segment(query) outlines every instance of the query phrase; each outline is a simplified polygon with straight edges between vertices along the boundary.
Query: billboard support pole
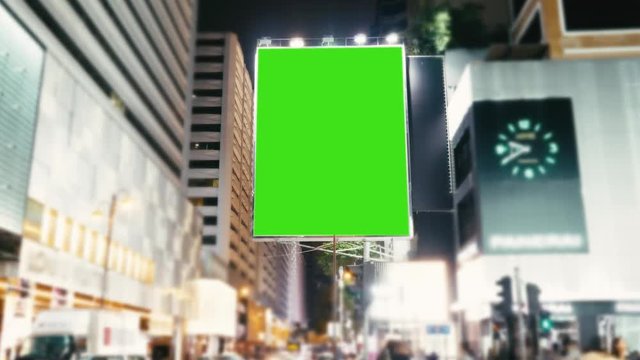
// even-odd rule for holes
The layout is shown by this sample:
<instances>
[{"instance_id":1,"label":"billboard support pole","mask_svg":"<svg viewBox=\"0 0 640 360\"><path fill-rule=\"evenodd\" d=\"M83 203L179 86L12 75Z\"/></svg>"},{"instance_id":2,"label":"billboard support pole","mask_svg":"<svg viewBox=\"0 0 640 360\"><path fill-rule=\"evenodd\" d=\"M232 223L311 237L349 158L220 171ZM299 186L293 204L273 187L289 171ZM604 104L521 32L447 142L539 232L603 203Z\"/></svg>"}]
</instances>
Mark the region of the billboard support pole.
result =
<instances>
[{"instance_id":1,"label":"billboard support pole","mask_svg":"<svg viewBox=\"0 0 640 360\"><path fill-rule=\"evenodd\" d=\"M362 273L363 277L362 284L363 282L363 298L365 299L364 303L362 332L363 334L363 351L364 355L363 360L368 360L369 348L369 330L368 303L368 299L366 293L368 290L366 286L367 281L366 276L367 277L366 271L367 267L366 265L369 261L370 255L370 244L366 239L364 243L363 256L363 269Z\"/></svg>"},{"instance_id":2,"label":"billboard support pole","mask_svg":"<svg viewBox=\"0 0 640 360\"><path fill-rule=\"evenodd\" d=\"M337 250L336 237L337 236L333 235L333 256L332 260L333 264L333 312L334 336L333 347L334 359L338 358L337 344L338 336L338 329L337 322L338 318L337 313L338 309L337 308L338 287L337 280Z\"/></svg>"}]
</instances>

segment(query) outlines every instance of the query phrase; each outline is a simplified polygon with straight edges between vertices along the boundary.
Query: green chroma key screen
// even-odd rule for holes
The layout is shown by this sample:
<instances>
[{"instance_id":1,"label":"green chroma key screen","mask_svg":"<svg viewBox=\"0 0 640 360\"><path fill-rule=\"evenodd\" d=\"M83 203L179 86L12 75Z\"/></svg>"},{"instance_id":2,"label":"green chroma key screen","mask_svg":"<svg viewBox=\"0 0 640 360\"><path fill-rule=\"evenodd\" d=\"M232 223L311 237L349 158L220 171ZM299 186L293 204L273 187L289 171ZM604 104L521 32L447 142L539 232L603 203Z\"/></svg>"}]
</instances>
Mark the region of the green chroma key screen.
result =
<instances>
[{"instance_id":1,"label":"green chroma key screen","mask_svg":"<svg viewBox=\"0 0 640 360\"><path fill-rule=\"evenodd\" d=\"M254 237L314 236L410 236L410 217L408 185L403 49L400 45L375 47L287 48L258 48L256 82L255 182L254 195Z\"/></svg>"}]
</instances>

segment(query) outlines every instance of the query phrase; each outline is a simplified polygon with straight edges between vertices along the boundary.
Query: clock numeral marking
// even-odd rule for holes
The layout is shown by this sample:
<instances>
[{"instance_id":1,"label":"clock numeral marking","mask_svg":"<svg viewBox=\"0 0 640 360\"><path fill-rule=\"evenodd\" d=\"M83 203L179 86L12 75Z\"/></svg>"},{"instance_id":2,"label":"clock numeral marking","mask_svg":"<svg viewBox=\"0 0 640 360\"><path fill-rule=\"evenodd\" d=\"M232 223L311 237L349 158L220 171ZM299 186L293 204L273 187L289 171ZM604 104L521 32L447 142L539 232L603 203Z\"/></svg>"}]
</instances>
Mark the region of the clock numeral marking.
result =
<instances>
[{"instance_id":1,"label":"clock numeral marking","mask_svg":"<svg viewBox=\"0 0 640 360\"><path fill-rule=\"evenodd\" d=\"M511 123L510 122L507 126L509 130L511 133L515 133L516 131L516 130L515 126Z\"/></svg>"},{"instance_id":2,"label":"clock numeral marking","mask_svg":"<svg viewBox=\"0 0 640 360\"><path fill-rule=\"evenodd\" d=\"M552 138L553 137L553 133L551 132L547 132L549 133L546 133L543 137L544 140L548 140Z\"/></svg>"},{"instance_id":3,"label":"clock numeral marking","mask_svg":"<svg viewBox=\"0 0 640 360\"><path fill-rule=\"evenodd\" d=\"M509 138L505 135L501 133L498 136L499 139L505 141L509 140L507 139Z\"/></svg>"},{"instance_id":4,"label":"clock numeral marking","mask_svg":"<svg viewBox=\"0 0 640 360\"><path fill-rule=\"evenodd\" d=\"M508 147L503 144L499 144L495 146L495 151L497 155L501 155L505 154L508 150Z\"/></svg>"},{"instance_id":5,"label":"clock numeral marking","mask_svg":"<svg viewBox=\"0 0 640 360\"><path fill-rule=\"evenodd\" d=\"M534 178L535 177L535 173L533 169L531 168L526 168L524 171L524 177L529 180Z\"/></svg>"},{"instance_id":6,"label":"clock numeral marking","mask_svg":"<svg viewBox=\"0 0 640 360\"><path fill-rule=\"evenodd\" d=\"M552 157L549 156L545 158L545 161L550 164L555 164L556 162L556 160Z\"/></svg>"},{"instance_id":7,"label":"clock numeral marking","mask_svg":"<svg viewBox=\"0 0 640 360\"><path fill-rule=\"evenodd\" d=\"M514 176L518 174L520 169L519 166L514 166L512 169L512 175Z\"/></svg>"},{"instance_id":8,"label":"clock numeral marking","mask_svg":"<svg viewBox=\"0 0 640 360\"><path fill-rule=\"evenodd\" d=\"M540 130L542 125L540 124L542 123L537 123L534 128L535 133L536 132L540 132L538 131Z\"/></svg>"},{"instance_id":9,"label":"clock numeral marking","mask_svg":"<svg viewBox=\"0 0 640 360\"><path fill-rule=\"evenodd\" d=\"M531 126L531 121L528 119L522 119L518 121L518 127L523 130L529 130Z\"/></svg>"},{"instance_id":10,"label":"clock numeral marking","mask_svg":"<svg viewBox=\"0 0 640 360\"><path fill-rule=\"evenodd\" d=\"M559 149L558 144L554 142L550 142L552 143L549 143L549 151L551 154L555 154L558 153Z\"/></svg>"},{"instance_id":11,"label":"clock numeral marking","mask_svg":"<svg viewBox=\"0 0 640 360\"><path fill-rule=\"evenodd\" d=\"M539 173L543 175L546 174L546 169L543 165L539 165L538 168Z\"/></svg>"}]
</instances>

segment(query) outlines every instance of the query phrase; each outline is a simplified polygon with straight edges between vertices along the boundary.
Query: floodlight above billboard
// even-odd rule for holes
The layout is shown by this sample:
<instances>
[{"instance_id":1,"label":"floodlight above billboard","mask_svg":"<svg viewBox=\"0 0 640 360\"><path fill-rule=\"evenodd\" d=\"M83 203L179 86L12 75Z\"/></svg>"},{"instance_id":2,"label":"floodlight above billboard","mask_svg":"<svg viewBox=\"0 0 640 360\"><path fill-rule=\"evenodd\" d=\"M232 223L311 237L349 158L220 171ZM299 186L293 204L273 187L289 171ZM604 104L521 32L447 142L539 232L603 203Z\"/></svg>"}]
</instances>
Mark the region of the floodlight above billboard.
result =
<instances>
[{"instance_id":1,"label":"floodlight above billboard","mask_svg":"<svg viewBox=\"0 0 640 360\"><path fill-rule=\"evenodd\" d=\"M410 237L411 231L408 179L404 54L403 46L359 46L344 47L258 48L256 66L255 184L254 191L254 238L308 237Z\"/></svg>"}]
</instances>

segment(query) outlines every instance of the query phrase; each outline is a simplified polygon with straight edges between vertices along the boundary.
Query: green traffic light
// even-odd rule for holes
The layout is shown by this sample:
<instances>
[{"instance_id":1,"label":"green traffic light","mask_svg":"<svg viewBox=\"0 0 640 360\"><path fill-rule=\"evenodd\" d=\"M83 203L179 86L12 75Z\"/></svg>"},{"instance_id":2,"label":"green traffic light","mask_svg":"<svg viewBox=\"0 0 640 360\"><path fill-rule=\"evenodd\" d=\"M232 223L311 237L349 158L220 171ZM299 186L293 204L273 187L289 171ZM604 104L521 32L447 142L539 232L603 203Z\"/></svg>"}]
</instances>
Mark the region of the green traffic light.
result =
<instances>
[{"instance_id":1,"label":"green traffic light","mask_svg":"<svg viewBox=\"0 0 640 360\"><path fill-rule=\"evenodd\" d=\"M549 331L553 328L553 324L552 320L548 318L544 318L541 322L541 328L545 331Z\"/></svg>"}]
</instances>

